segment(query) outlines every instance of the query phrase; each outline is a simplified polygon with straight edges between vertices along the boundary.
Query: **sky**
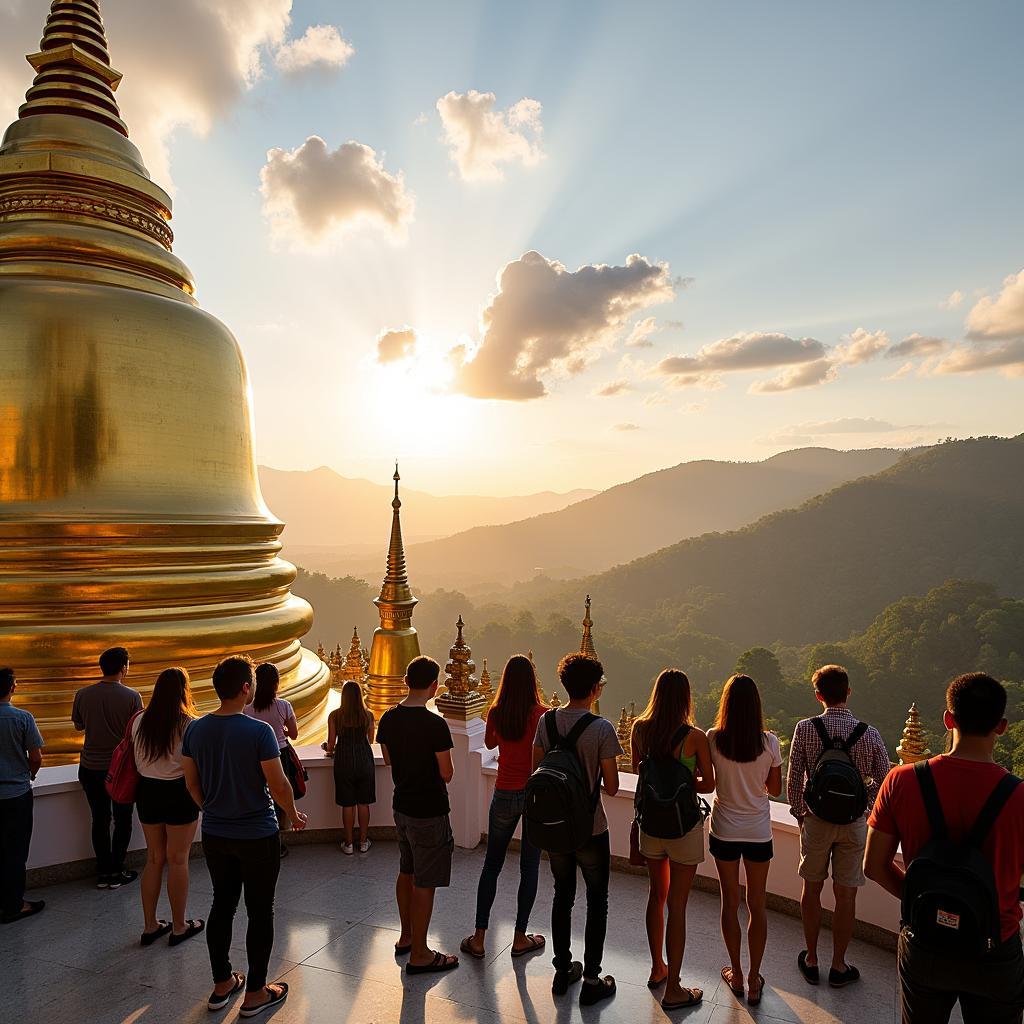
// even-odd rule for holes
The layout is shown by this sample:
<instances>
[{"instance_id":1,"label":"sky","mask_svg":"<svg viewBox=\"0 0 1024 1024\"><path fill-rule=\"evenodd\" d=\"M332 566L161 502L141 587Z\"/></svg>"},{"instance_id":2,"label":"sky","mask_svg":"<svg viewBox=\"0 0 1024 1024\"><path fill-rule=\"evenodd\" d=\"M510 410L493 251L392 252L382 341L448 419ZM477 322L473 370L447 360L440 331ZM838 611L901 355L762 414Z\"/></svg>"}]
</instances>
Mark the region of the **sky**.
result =
<instances>
[{"instance_id":1,"label":"sky","mask_svg":"<svg viewBox=\"0 0 1024 1024\"><path fill-rule=\"evenodd\" d=\"M252 384L258 461L285 470L330 466L344 475L388 481L396 456L408 485L435 493L513 494L611 485L656 469L699 458L754 460L797 446L912 446L950 436L1021 433L1024 362L1024 210L1021 200L1024 5L1014 1L867 3L540 2L350 3L336 0L103 0L123 114L155 180L173 193L175 249L196 274L199 301L233 330L245 354ZM22 55L35 48L48 5L42 0L0 0L0 119L11 121L32 74Z\"/></svg>"}]
</instances>

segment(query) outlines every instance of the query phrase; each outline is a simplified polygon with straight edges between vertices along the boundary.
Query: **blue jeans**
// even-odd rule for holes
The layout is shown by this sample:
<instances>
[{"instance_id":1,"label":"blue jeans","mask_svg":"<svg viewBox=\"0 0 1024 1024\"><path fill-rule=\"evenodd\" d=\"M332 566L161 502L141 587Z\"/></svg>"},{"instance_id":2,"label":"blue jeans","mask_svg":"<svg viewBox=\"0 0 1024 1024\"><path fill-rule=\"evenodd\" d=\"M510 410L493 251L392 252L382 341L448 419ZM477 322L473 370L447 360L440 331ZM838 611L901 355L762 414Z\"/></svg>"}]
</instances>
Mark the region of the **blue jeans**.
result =
<instances>
[{"instance_id":1,"label":"blue jeans","mask_svg":"<svg viewBox=\"0 0 1024 1024\"><path fill-rule=\"evenodd\" d=\"M524 811L526 790L514 791L495 789L490 807L485 862L478 885L475 928L486 930L495 896L498 878L503 868L507 850ZM520 862L520 880L517 905L516 931L525 932L537 893L540 856L540 850L529 842L524 835L521 841Z\"/></svg>"}]
</instances>

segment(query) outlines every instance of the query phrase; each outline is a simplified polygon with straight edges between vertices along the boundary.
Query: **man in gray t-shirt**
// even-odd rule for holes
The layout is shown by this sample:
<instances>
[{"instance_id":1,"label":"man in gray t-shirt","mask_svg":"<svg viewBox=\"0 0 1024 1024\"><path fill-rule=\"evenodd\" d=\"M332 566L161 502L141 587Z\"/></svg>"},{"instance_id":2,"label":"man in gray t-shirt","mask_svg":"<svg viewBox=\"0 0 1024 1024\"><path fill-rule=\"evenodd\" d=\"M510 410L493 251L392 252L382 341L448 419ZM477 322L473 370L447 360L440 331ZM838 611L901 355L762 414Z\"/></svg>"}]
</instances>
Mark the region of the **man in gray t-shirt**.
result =
<instances>
[{"instance_id":1,"label":"man in gray t-shirt","mask_svg":"<svg viewBox=\"0 0 1024 1024\"><path fill-rule=\"evenodd\" d=\"M555 972L552 987L553 994L561 995L582 976L583 980L579 1000L582 1006L592 1005L615 994L615 980L610 976L601 977L601 962L607 926L610 867L610 848L607 817L598 798L592 838L572 854L548 852L555 887L552 912L552 938ZM603 688L603 668L600 662L583 654L571 654L563 658L558 667L559 680L569 697L569 705L554 712L559 736L565 736L582 717L587 714ZM623 753L613 725L599 716L585 728L577 741L576 750L588 779L593 786L601 785L608 796L615 796L619 786L616 757ZM571 918L576 889L577 868L583 876L587 895L584 964L571 960ZM539 764L550 745L545 716L540 719L535 739L534 764Z\"/></svg>"},{"instance_id":2,"label":"man in gray t-shirt","mask_svg":"<svg viewBox=\"0 0 1024 1024\"><path fill-rule=\"evenodd\" d=\"M108 649L100 656L101 680L76 692L71 717L76 730L86 733L79 766L79 780L88 800L92 816L92 841L97 863L97 889L115 889L137 878L137 872L124 870L124 859L131 839L133 823L133 804L115 804L106 793L105 782L113 753L123 737L129 722L143 707L140 694L124 685L123 681L129 670L129 653L124 647ZM111 836L111 817L114 828Z\"/></svg>"}]
</instances>

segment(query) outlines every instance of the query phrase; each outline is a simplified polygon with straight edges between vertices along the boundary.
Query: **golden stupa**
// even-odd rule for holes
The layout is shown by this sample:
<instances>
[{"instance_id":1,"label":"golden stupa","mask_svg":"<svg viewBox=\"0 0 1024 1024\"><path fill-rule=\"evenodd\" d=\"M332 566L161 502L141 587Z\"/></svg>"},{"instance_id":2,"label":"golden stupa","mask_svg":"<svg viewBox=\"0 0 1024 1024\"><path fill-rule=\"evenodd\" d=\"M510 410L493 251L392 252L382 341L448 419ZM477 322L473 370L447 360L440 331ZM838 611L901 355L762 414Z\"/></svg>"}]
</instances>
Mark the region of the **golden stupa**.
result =
<instances>
[{"instance_id":1,"label":"golden stupa","mask_svg":"<svg viewBox=\"0 0 1024 1024\"><path fill-rule=\"evenodd\" d=\"M401 529L399 487L400 477L396 463L394 479L395 494L392 503L393 513L386 572L379 597L374 602L380 615L380 626L374 631L369 656L366 704L378 721L383 713L401 702L408 692L404 679L408 664L420 654L418 635L412 624L412 613L417 601L410 590Z\"/></svg>"},{"instance_id":2,"label":"golden stupa","mask_svg":"<svg viewBox=\"0 0 1024 1024\"><path fill-rule=\"evenodd\" d=\"M239 346L225 326L197 306L190 270L171 252L170 199L150 178L122 120L114 94L122 76L112 68L97 0L54 0L38 52L27 57L36 74L18 117L0 142L0 659L19 673L18 703L34 713L44 736L47 763L70 761L81 743L69 720L74 691L98 678L97 655L108 646L126 645L133 659L129 683L147 693L160 669L177 664L188 668L201 709L212 705L211 671L220 657L242 652L279 665L283 695L293 703L303 739L314 737L327 698L330 670L298 642L311 626L311 608L289 592L296 571L279 557L281 524L268 512L260 493L253 454L249 382Z\"/></svg>"},{"instance_id":3,"label":"golden stupa","mask_svg":"<svg viewBox=\"0 0 1024 1024\"><path fill-rule=\"evenodd\" d=\"M593 641L592 631L593 623L591 616L591 598L588 593L585 600L585 613L582 623L582 631L580 653L595 660L599 660ZM600 701L598 697L592 702L591 709L594 714L600 715Z\"/></svg>"}]
</instances>

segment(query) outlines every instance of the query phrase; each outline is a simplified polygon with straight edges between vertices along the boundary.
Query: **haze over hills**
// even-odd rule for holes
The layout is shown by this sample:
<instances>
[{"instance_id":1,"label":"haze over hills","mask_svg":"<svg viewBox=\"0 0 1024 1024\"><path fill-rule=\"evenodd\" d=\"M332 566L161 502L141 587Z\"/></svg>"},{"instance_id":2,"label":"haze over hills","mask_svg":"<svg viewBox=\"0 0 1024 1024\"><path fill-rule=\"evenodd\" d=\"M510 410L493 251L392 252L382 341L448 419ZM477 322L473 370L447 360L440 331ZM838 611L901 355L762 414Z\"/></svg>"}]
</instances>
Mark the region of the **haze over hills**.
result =
<instances>
[{"instance_id":1,"label":"haze over hills","mask_svg":"<svg viewBox=\"0 0 1024 1024\"><path fill-rule=\"evenodd\" d=\"M594 595L596 613L608 623L644 620L655 630L684 628L744 643L806 643L843 638L866 627L880 610L907 594L921 594L953 577L993 584L1005 595L1024 593L1024 435L1009 438L986 438L949 442L905 456L898 464L880 474L850 482L795 509L775 513L744 529L695 537L573 585L540 582L516 588L513 603L536 610L565 606L584 588Z\"/></svg>"},{"instance_id":2,"label":"haze over hills","mask_svg":"<svg viewBox=\"0 0 1024 1024\"><path fill-rule=\"evenodd\" d=\"M645 475L558 510L499 526L481 526L438 540L406 546L412 580L421 587L455 587L472 591L530 579L537 575L566 579L605 570L670 544L714 530L732 530L751 523L768 513L795 506L844 482L889 468L902 457L892 448L844 452L820 448L804 448L751 464L697 460ZM370 559L356 559L344 571L373 579L380 571L379 551ZM412 509L407 517L403 508L403 520L417 530Z\"/></svg>"},{"instance_id":3,"label":"haze over hills","mask_svg":"<svg viewBox=\"0 0 1024 1024\"><path fill-rule=\"evenodd\" d=\"M310 471L283 471L260 465L259 475L263 496L272 512L287 524L284 534L287 556L313 569L340 572L347 556L374 554L376 572L381 571L390 527L390 507L394 485L347 478L324 466ZM549 491L514 497L462 496L438 496L405 488L401 492L406 542L449 535L478 525L502 523L557 510L598 493L594 490L578 489L562 494Z\"/></svg>"}]
</instances>

